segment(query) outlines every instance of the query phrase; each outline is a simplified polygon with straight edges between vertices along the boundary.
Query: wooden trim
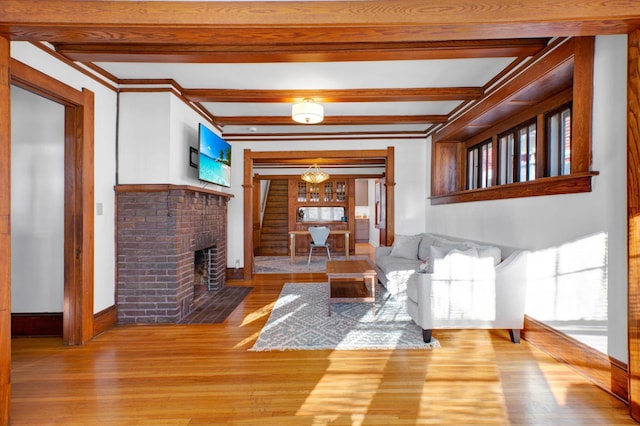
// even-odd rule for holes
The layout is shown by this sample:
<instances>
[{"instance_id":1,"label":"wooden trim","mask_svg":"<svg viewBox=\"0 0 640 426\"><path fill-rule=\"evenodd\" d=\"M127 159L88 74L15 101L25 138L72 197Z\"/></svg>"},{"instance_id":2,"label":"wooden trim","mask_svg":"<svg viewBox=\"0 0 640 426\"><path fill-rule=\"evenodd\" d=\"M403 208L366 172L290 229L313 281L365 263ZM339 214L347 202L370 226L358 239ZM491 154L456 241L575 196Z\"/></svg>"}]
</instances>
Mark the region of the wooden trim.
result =
<instances>
[{"instance_id":1,"label":"wooden trim","mask_svg":"<svg viewBox=\"0 0 640 426\"><path fill-rule=\"evenodd\" d=\"M500 185L486 188L449 193L429 197L432 205L504 199L549 195L568 194L591 191L591 178L598 175L598 172L587 172L589 173L574 174L563 176L541 178L531 181Z\"/></svg>"},{"instance_id":2,"label":"wooden trim","mask_svg":"<svg viewBox=\"0 0 640 426\"><path fill-rule=\"evenodd\" d=\"M448 115L381 115L355 116L338 115L334 116L325 116L322 122L314 125L315 126L342 125L358 125L403 124L422 124L427 125L437 123L444 123L448 120ZM290 116L215 116L214 120L216 124L223 126L226 125L295 125L301 127L307 126L304 124L295 123Z\"/></svg>"},{"instance_id":3,"label":"wooden trim","mask_svg":"<svg viewBox=\"0 0 640 426\"><path fill-rule=\"evenodd\" d=\"M53 57L58 61L65 63L65 64L95 81L112 91L117 92L116 79L111 76L103 70L93 64L84 64L86 67L91 69L95 72L100 74L103 78L97 77L94 73L79 65L57 51L53 50L41 42L31 42L35 47L45 52Z\"/></svg>"},{"instance_id":4,"label":"wooden trim","mask_svg":"<svg viewBox=\"0 0 640 426\"><path fill-rule=\"evenodd\" d=\"M11 388L11 318L10 314L11 308L11 230L10 223L11 201L11 128L10 93L10 41L0 35L0 424L5 425L9 423L9 419Z\"/></svg>"},{"instance_id":5,"label":"wooden trim","mask_svg":"<svg viewBox=\"0 0 640 426\"><path fill-rule=\"evenodd\" d=\"M524 0L513 3L500 0L480 0L472 3L466 0L432 0L426 8L423 0L326 1L303 1L269 2L267 8L259 2L200 2L160 1L156 2L96 1L91 3L91 13L87 13L87 5L75 0L50 0L46 2L26 2L22 0L3 0L0 4L0 32L15 40L47 40L53 43L87 41L95 43L112 43L116 40L148 44L151 39L156 46L169 46L177 44L203 45L211 42L211 33L218 45L271 46L294 40L299 44L314 45L321 43L376 43L382 35L388 42L408 42L512 38L515 33L521 38L564 35L599 35L627 33L640 26L637 4L635 0L618 0L613 8L608 2L559 2L555 0Z\"/></svg>"},{"instance_id":6,"label":"wooden trim","mask_svg":"<svg viewBox=\"0 0 640 426\"><path fill-rule=\"evenodd\" d=\"M591 169L592 157L592 122L594 67L594 59L595 37L576 37L574 43L573 107L571 125L572 129L571 164L571 173L578 173L587 172Z\"/></svg>"},{"instance_id":7,"label":"wooden trim","mask_svg":"<svg viewBox=\"0 0 640 426\"><path fill-rule=\"evenodd\" d=\"M187 185L161 184L119 184L114 186L114 190L117 192L164 192L174 190L183 190L204 193L214 195L216 195L227 198L233 198L235 195L227 193L205 188L198 187Z\"/></svg>"},{"instance_id":8,"label":"wooden trim","mask_svg":"<svg viewBox=\"0 0 640 426\"><path fill-rule=\"evenodd\" d=\"M395 151L393 146L389 146L387 149L385 173L386 211L386 221L385 225L386 233L386 245L390 247L393 243L395 235L395 219L394 215L395 209L394 210L395 202Z\"/></svg>"},{"instance_id":9,"label":"wooden trim","mask_svg":"<svg viewBox=\"0 0 640 426\"><path fill-rule=\"evenodd\" d=\"M83 344L93 338L94 286L94 179L95 172L94 151L94 94L91 90L83 88L82 92L83 98L82 106L79 110L81 117L81 132L77 146L79 153L75 169L79 172L80 181L76 191L80 192L80 203L78 207L81 214L81 241L80 239L82 268L81 277L81 343Z\"/></svg>"},{"instance_id":10,"label":"wooden trim","mask_svg":"<svg viewBox=\"0 0 640 426\"><path fill-rule=\"evenodd\" d=\"M465 148L468 148L476 144L513 128L533 118L533 117L542 115L544 118L544 114L572 101L574 89L570 87L536 104L517 113L510 115L496 125L478 134L464 142ZM542 127L538 127L537 133L538 137L544 138L545 134Z\"/></svg>"},{"instance_id":11,"label":"wooden trim","mask_svg":"<svg viewBox=\"0 0 640 426\"><path fill-rule=\"evenodd\" d=\"M255 189L253 185L253 168L254 156L258 153L254 153L249 149L244 149L244 176L243 181L244 223L244 276L244 280L250 280L254 271L254 258L253 235L253 210L258 207L253 205L253 192Z\"/></svg>"},{"instance_id":12,"label":"wooden trim","mask_svg":"<svg viewBox=\"0 0 640 426\"><path fill-rule=\"evenodd\" d=\"M574 69L574 51L575 39L569 39L561 43L551 46L530 63L504 81L500 86L491 91L467 111L449 122L434 135L435 142L467 140L477 135L479 126L492 127L509 116L517 113L571 86L571 80ZM535 86L537 98L532 99L528 93Z\"/></svg>"},{"instance_id":13,"label":"wooden trim","mask_svg":"<svg viewBox=\"0 0 640 426\"><path fill-rule=\"evenodd\" d=\"M12 337L21 336L63 336L63 312L57 313L11 313L11 333Z\"/></svg>"},{"instance_id":14,"label":"wooden trim","mask_svg":"<svg viewBox=\"0 0 640 426\"><path fill-rule=\"evenodd\" d=\"M83 99L82 93L74 88L66 84L54 79L43 73L15 59L11 59L11 83L31 92L67 106L74 105L82 105Z\"/></svg>"},{"instance_id":15,"label":"wooden trim","mask_svg":"<svg viewBox=\"0 0 640 426\"><path fill-rule=\"evenodd\" d=\"M525 316L524 328L521 337L550 355L557 360L567 364L589 379L596 385L607 392L626 402L628 398L627 373L627 366L623 363L596 350L532 318Z\"/></svg>"},{"instance_id":16,"label":"wooden trim","mask_svg":"<svg viewBox=\"0 0 640 426\"><path fill-rule=\"evenodd\" d=\"M106 331L110 328L114 327L118 323L117 311L117 307L113 305L99 312L94 314L93 325L93 336L96 336Z\"/></svg>"},{"instance_id":17,"label":"wooden trim","mask_svg":"<svg viewBox=\"0 0 640 426\"><path fill-rule=\"evenodd\" d=\"M482 87L444 87L440 88L395 88L331 90L250 90L228 89L185 89L182 94L191 101L200 102L240 102L263 103L289 103L300 102L306 98L311 98L320 103L333 102L389 102L471 100L477 99L484 94Z\"/></svg>"},{"instance_id":18,"label":"wooden trim","mask_svg":"<svg viewBox=\"0 0 640 426\"><path fill-rule=\"evenodd\" d=\"M92 92L86 89L79 91L50 77L45 74L18 61L11 59L11 80L13 84L65 106L65 204L64 293L63 338L66 345L81 345L92 337L93 328L94 242L94 219L93 215L94 167L93 149L94 141L94 97Z\"/></svg>"},{"instance_id":19,"label":"wooden trim","mask_svg":"<svg viewBox=\"0 0 640 426\"><path fill-rule=\"evenodd\" d=\"M76 166L80 164L79 159L81 152L78 144L81 131L82 116L81 109L74 106L66 106L65 111L65 137L64 158L65 166L64 189L64 301L63 341L65 345L81 345L83 333L82 320L82 268L81 264L82 248L82 228L81 224L82 212L82 199L76 188L80 188L81 170L77 170Z\"/></svg>"},{"instance_id":20,"label":"wooden trim","mask_svg":"<svg viewBox=\"0 0 640 426\"><path fill-rule=\"evenodd\" d=\"M157 62L198 63L237 63L312 62L411 60L492 57L522 57L531 56L546 45L547 38L525 38L527 39L428 41L399 42L352 43L330 42L299 45L288 43L276 43L259 46L230 44L221 44L212 39L206 44L156 44L142 43L134 45L111 43L60 43L56 45L57 50L66 56L78 61L119 62L136 62L140 61Z\"/></svg>"},{"instance_id":21,"label":"wooden trim","mask_svg":"<svg viewBox=\"0 0 640 426\"><path fill-rule=\"evenodd\" d=\"M627 96L627 231L628 303L627 308L628 314L629 390L630 416L640 422L640 308L640 235L640 29L630 33L628 37Z\"/></svg>"}]
</instances>

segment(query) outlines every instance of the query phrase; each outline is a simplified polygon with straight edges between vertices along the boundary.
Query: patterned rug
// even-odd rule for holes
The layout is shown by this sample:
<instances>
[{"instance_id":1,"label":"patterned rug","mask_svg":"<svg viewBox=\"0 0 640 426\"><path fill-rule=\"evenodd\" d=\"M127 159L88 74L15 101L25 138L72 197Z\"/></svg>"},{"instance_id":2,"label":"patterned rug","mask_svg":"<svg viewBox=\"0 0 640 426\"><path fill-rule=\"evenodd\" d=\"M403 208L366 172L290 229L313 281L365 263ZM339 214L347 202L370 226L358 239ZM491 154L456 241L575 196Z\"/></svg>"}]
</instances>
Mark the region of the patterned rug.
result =
<instances>
[{"instance_id":1,"label":"patterned rug","mask_svg":"<svg viewBox=\"0 0 640 426\"><path fill-rule=\"evenodd\" d=\"M374 318L370 303L338 303L332 305L332 315L328 317L328 283L286 283L266 324L251 351L291 350L319 350L323 349L340 350L367 349L429 349L441 346L434 337L428 345L423 342L421 328L414 323L407 313L404 300L395 300L379 283L376 289L376 313Z\"/></svg>"},{"instance_id":2,"label":"patterned rug","mask_svg":"<svg viewBox=\"0 0 640 426\"><path fill-rule=\"evenodd\" d=\"M270 273L310 273L325 272L327 257L313 254L310 264L307 264L308 256L296 256L292 265L289 256L256 256L254 259L255 269L255 273L259 274ZM349 260L361 259L365 259L369 257L363 255L349 256ZM345 260L345 256L336 255L332 254L332 260Z\"/></svg>"}]
</instances>

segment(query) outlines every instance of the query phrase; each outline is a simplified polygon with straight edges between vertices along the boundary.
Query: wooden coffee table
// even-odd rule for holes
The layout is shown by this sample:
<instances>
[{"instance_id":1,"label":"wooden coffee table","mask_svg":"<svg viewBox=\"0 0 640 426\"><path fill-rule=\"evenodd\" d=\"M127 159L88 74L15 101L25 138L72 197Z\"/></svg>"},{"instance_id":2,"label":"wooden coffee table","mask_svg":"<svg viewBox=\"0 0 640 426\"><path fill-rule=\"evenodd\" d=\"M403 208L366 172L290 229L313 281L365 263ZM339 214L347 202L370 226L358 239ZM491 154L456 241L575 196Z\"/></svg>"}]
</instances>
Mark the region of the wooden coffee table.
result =
<instances>
[{"instance_id":1,"label":"wooden coffee table","mask_svg":"<svg viewBox=\"0 0 640 426\"><path fill-rule=\"evenodd\" d=\"M347 260L343 261L326 261L326 273L328 278L329 290L329 317L331 314L331 303L350 303L355 302L372 303L372 311L375 316L375 290L377 278L374 266L367 260Z\"/></svg>"}]
</instances>

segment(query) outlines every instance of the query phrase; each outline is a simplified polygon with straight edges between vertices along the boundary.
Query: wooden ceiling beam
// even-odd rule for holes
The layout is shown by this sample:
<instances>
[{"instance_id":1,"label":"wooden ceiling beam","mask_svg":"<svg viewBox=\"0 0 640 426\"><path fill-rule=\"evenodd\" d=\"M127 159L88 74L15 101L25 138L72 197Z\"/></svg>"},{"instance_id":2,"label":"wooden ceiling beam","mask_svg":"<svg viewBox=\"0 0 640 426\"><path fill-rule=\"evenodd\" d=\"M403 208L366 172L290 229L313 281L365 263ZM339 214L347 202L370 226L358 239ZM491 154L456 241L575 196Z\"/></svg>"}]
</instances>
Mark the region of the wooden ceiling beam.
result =
<instances>
[{"instance_id":1,"label":"wooden ceiling beam","mask_svg":"<svg viewBox=\"0 0 640 426\"><path fill-rule=\"evenodd\" d=\"M524 39L412 42L345 43L339 41L323 43L296 43L259 45L255 44L247 45L238 44L222 45L211 42L204 44L143 44L121 43L55 43L56 50L70 59L82 62L128 62L191 63L262 63L285 62L328 62L353 61L418 60L500 57L520 57L533 56L547 45L549 38L528 38Z\"/></svg>"},{"instance_id":2,"label":"wooden ceiling beam","mask_svg":"<svg viewBox=\"0 0 640 426\"><path fill-rule=\"evenodd\" d=\"M335 102L397 102L430 101L471 100L477 99L483 95L483 89L479 87L447 87L443 88L388 88L333 90L247 90L225 89L183 89L182 93L184 97L193 102L238 102L261 103L289 103L300 102L306 98L311 98L318 103Z\"/></svg>"},{"instance_id":3,"label":"wooden ceiling beam","mask_svg":"<svg viewBox=\"0 0 640 426\"><path fill-rule=\"evenodd\" d=\"M409 42L419 41L492 39L544 37L624 34L640 27L640 13L637 0L617 0L614 6L604 1L521 0L517 2L498 0L438 0L312 1L251 2L129 1L107 1L49 0L45 1L3 0L0 4L0 33L13 40L46 41L57 43L115 43L124 42L148 44L199 44L258 45L265 46L293 42L298 44L335 42L344 43Z\"/></svg>"},{"instance_id":4,"label":"wooden ceiling beam","mask_svg":"<svg viewBox=\"0 0 640 426\"><path fill-rule=\"evenodd\" d=\"M366 125L389 124L423 124L444 123L447 119L447 115L418 115L396 116L383 116L325 116L323 122L313 126L332 125ZM307 126L295 122L288 116L231 116L227 117L215 116L214 121L218 126L233 125L253 126L264 125L280 126L283 125L294 125Z\"/></svg>"}]
</instances>

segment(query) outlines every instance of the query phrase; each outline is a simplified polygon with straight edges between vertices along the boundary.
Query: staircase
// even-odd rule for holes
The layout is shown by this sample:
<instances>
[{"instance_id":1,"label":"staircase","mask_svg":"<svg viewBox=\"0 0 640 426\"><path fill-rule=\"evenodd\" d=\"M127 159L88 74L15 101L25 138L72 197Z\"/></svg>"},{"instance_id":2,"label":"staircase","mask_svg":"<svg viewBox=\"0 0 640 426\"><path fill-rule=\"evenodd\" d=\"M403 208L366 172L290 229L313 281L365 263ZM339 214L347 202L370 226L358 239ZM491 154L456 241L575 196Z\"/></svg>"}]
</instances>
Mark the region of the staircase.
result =
<instances>
[{"instance_id":1,"label":"staircase","mask_svg":"<svg viewBox=\"0 0 640 426\"><path fill-rule=\"evenodd\" d=\"M286 256L288 253L288 181L285 179L273 179L270 183L262 225L260 242L256 254L262 256L274 256L281 255Z\"/></svg>"}]
</instances>

